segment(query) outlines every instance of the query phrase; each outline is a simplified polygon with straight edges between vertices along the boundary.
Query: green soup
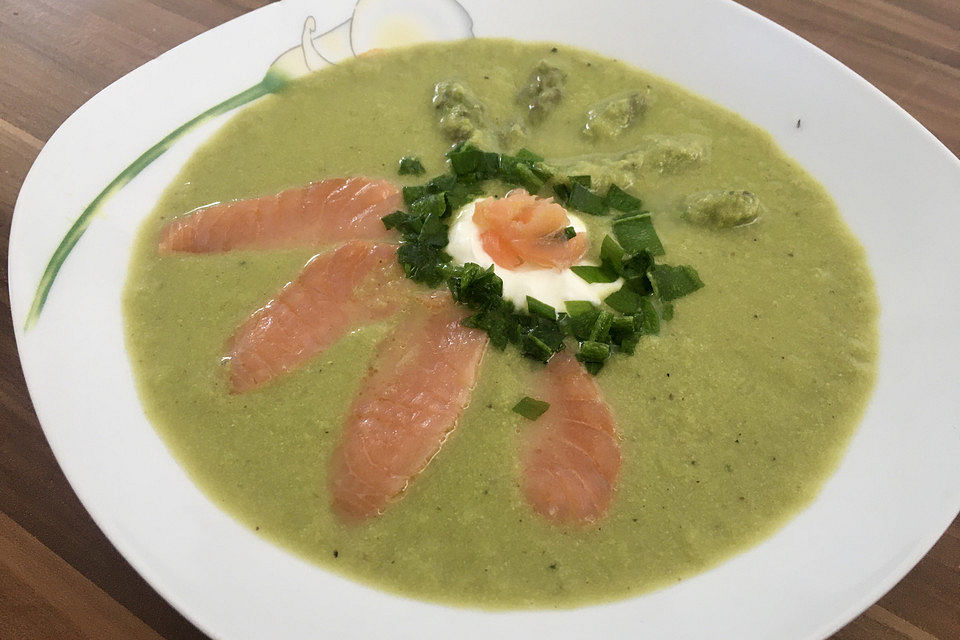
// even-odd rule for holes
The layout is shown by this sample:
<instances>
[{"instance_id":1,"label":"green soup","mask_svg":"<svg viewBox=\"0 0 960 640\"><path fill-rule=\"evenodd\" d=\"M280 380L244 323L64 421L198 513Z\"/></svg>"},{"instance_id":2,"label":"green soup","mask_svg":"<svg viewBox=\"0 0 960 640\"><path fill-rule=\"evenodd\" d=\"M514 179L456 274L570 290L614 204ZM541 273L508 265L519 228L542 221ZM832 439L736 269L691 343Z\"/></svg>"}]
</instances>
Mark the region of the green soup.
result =
<instances>
[{"instance_id":1,"label":"green soup","mask_svg":"<svg viewBox=\"0 0 960 640\"><path fill-rule=\"evenodd\" d=\"M625 64L567 46L479 39L391 51L342 63L300 80L239 113L188 162L143 226L130 270L125 302L128 346L147 413L177 459L213 501L267 538L333 571L413 597L486 608L565 607L629 596L666 585L709 568L769 535L811 501L836 465L857 425L875 376L877 299L863 252L821 185L782 153L768 134L715 104ZM519 142L547 157L603 174L611 154L667 146L631 170L632 190L649 206L671 263L694 265L707 287L677 302L675 316L658 336L643 337L635 356L612 358L596 379L618 421L624 463L609 516L590 527L552 525L534 513L520 495L518 452L525 421L510 408L529 391L538 365L510 350L486 352L471 403L437 457L383 515L356 527L342 524L330 510L325 476L341 425L377 341L392 327L389 321L356 330L299 370L255 392L231 396L221 362L225 342L240 324L296 274L315 251L257 251L158 257L157 230L172 218L211 202L268 194L325 177L367 174L412 183L395 175L399 157L416 153L431 175L442 172L449 141L442 133L432 101L434 84L450 79L469 87L504 132L515 122L525 122ZM746 189L762 204L762 216L753 224L729 228L693 223L681 215L692 194ZM543 60L567 74L561 101L551 113L528 123L516 94ZM587 115L605 96L642 93L643 115L615 135L585 135ZM608 218L590 218L593 239L602 237ZM691 161L681 147L691 141L698 147Z\"/></svg>"}]
</instances>

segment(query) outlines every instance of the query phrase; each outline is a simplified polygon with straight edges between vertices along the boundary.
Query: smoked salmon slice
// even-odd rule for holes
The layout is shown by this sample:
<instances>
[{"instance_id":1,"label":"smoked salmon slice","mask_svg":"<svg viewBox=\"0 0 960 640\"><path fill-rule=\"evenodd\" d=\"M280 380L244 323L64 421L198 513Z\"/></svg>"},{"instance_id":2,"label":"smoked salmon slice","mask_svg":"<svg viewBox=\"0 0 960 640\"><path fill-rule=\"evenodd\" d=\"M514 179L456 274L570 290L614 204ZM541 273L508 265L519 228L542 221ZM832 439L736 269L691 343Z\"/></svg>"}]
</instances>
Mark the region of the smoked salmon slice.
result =
<instances>
[{"instance_id":1,"label":"smoked salmon slice","mask_svg":"<svg viewBox=\"0 0 960 640\"><path fill-rule=\"evenodd\" d=\"M329 253L318 255L309 261L297 278L241 325L229 342L226 357L229 361L231 387L234 394L249 391L301 366L346 333L365 323L389 316L413 300L414 288L396 261L396 245L354 240Z\"/></svg>"},{"instance_id":2,"label":"smoked salmon slice","mask_svg":"<svg viewBox=\"0 0 960 640\"><path fill-rule=\"evenodd\" d=\"M503 198L487 198L476 203L473 215L473 221L481 232L481 242L484 249L497 265L507 269L516 269L526 264L533 267L564 269L576 264L587 251L587 237L582 231L569 238L564 231L571 223L566 209L549 198L541 198L530 194L523 189L514 189Z\"/></svg>"},{"instance_id":3,"label":"smoked salmon slice","mask_svg":"<svg viewBox=\"0 0 960 640\"><path fill-rule=\"evenodd\" d=\"M540 396L550 404L546 412L532 425L525 427L524 440L521 452L522 476L522 490L528 502L536 512L556 523L586 524L602 518L610 506L621 463L620 449L614 418L592 377L573 356L564 351L554 356L541 372Z\"/></svg>"},{"instance_id":4,"label":"smoked salmon slice","mask_svg":"<svg viewBox=\"0 0 960 640\"><path fill-rule=\"evenodd\" d=\"M346 419L341 441L332 458L329 479L333 510L348 522L356 522L378 514L392 501L399 497L412 479L424 469L456 426L460 415L469 401L487 339L486 333L460 325L465 314L446 293L429 298L426 305L419 305L399 327L379 345L375 358Z\"/></svg>"},{"instance_id":5,"label":"smoked salmon slice","mask_svg":"<svg viewBox=\"0 0 960 640\"><path fill-rule=\"evenodd\" d=\"M402 207L403 201L400 191L387 181L356 177L327 179L264 197L213 204L173 220L160 231L159 250L161 255L176 253L211 253L242 249L271 249L312 247L350 239L380 240L390 237L380 218Z\"/></svg>"}]
</instances>

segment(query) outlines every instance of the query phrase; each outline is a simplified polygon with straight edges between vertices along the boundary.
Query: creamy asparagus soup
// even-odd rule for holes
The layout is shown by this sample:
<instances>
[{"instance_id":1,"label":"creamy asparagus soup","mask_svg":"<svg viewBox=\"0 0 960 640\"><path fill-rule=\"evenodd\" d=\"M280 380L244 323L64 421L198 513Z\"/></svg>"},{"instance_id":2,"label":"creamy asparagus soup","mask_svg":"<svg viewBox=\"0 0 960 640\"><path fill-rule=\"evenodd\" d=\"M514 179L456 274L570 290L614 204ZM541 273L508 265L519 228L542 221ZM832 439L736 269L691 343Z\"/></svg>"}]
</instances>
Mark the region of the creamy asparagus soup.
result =
<instances>
[{"instance_id":1,"label":"creamy asparagus soup","mask_svg":"<svg viewBox=\"0 0 960 640\"><path fill-rule=\"evenodd\" d=\"M811 501L836 465L856 427L875 378L878 304L864 254L821 185L780 151L768 134L714 103L623 63L567 46L480 39L372 53L299 79L239 113L193 155L140 231L125 296L128 345L147 413L175 456L212 500L261 535L335 572L413 597L483 608L567 607L636 595L701 572L768 536ZM420 445L399 478L370 480L351 457L350 439L369 437L372 419L365 408L376 393L399 405L408 397L433 396L427 417L415 410ZM293 198L300 212L322 195L329 216L353 176L366 179L355 193L377 222L351 238L357 218L309 237L295 230L285 242L270 229ZM519 221L517 210L535 221L558 215L547 266L517 242L495 235L497 220ZM466 262L481 264L471 277L502 286L503 307L525 315L500 336L495 313L466 304ZM550 450L562 429L594 428L596 448L581 451L591 472L564 486L566 458ZM422 348L434 305L454 317L435 353ZM372 272L337 305L330 297L379 250ZM429 224L415 215L438 204L433 221L447 247L419 244ZM243 349L277 325L294 348L277 342ZM182 241L208 205L220 218ZM241 216L253 221L252 240L236 241ZM575 419L568 402L582 396L587 416ZM287 191L271 200L240 210L241 203ZM300 340L301 325L323 333ZM282 356L267 378L257 371Z\"/></svg>"}]
</instances>

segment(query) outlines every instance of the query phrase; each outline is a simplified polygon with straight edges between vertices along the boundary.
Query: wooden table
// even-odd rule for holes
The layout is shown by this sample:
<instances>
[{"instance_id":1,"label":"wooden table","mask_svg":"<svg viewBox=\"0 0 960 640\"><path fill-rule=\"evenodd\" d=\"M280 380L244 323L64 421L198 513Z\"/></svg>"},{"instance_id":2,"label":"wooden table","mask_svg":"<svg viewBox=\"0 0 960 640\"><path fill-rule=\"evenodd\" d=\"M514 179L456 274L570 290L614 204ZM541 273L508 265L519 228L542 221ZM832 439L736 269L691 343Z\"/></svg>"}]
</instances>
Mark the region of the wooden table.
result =
<instances>
[{"instance_id":1,"label":"wooden table","mask_svg":"<svg viewBox=\"0 0 960 640\"><path fill-rule=\"evenodd\" d=\"M32 408L19 366L10 317L4 242L0 263L4 312L0 317L0 598L0 639L145 638L179 640L205 637L154 592L110 545L76 498L51 454ZM184 40L265 3L254 0L4 0L0 6L0 221L4 237L8 235L16 196L29 167L47 139L68 115L104 86ZM913 114L955 153L960 153L960 0L743 0L745 4L814 42L864 76ZM960 522L959 518L918 566L886 596L834 637L840 639L960 640Z\"/></svg>"}]
</instances>

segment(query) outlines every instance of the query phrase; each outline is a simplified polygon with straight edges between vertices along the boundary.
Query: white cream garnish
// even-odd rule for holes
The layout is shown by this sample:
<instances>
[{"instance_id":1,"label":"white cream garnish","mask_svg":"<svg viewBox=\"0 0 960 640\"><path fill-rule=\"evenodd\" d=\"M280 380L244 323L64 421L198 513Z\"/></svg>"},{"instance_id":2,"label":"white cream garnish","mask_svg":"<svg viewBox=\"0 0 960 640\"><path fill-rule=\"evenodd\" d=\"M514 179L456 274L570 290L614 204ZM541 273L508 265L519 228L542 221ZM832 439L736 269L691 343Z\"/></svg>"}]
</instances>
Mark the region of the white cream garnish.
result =
<instances>
[{"instance_id":1,"label":"white cream garnish","mask_svg":"<svg viewBox=\"0 0 960 640\"><path fill-rule=\"evenodd\" d=\"M608 296L619 289L623 283L622 279L609 283L588 283L569 269L562 270L524 266L514 270L507 269L495 264L491 257L484 251L480 237L480 230L472 220L476 201L466 205L455 214L449 233L449 243L446 250L458 264L472 262L484 267L494 266L494 272L503 280L503 296L522 309L526 309L526 299L528 295L552 306L559 311L563 311L565 301L581 300L599 304ZM586 232L586 227L577 216L568 213L571 224L577 232ZM594 264L587 261L582 261L577 264Z\"/></svg>"}]
</instances>

